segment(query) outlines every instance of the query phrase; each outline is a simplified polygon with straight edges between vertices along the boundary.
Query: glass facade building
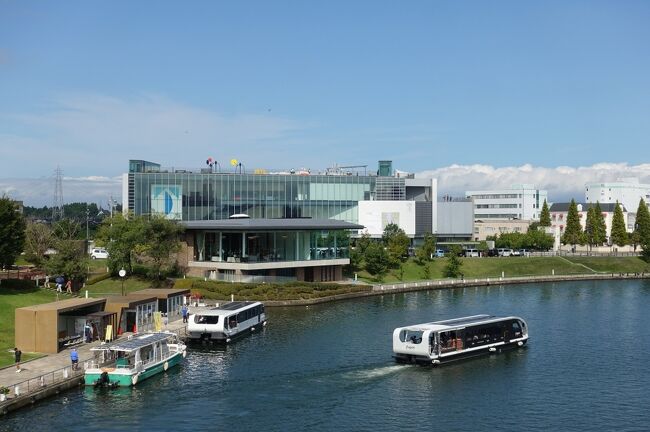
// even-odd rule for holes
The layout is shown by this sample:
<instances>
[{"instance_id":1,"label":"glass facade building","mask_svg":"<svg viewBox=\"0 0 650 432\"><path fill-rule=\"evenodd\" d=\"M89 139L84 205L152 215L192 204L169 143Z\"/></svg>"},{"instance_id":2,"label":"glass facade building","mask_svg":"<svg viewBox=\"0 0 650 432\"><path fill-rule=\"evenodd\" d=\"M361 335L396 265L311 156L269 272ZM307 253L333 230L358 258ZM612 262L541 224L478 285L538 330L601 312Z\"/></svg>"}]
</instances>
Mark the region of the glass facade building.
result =
<instances>
[{"instance_id":1,"label":"glass facade building","mask_svg":"<svg viewBox=\"0 0 650 432\"><path fill-rule=\"evenodd\" d=\"M235 214L245 214L252 218L303 218L343 220L352 223L358 223L358 202L365 200L406 200L405 178L382 177L363 175L310 175L214 173L204 169L194 171L162 168L157 164L144 161L131 161L128 176L126 208L137 215L160 213L169 218L186 221L226 219Z\"/></svg>"}]
</instances>

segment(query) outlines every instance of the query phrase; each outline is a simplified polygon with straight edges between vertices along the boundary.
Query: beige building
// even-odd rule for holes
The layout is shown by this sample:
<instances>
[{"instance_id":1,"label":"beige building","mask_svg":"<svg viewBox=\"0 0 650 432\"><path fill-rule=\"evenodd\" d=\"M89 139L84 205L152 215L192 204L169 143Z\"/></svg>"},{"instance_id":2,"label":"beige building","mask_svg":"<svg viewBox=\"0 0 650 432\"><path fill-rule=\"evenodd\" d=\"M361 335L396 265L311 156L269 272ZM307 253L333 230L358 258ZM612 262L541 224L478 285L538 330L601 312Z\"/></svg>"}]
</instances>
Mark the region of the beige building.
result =
<instances>
[{"instance_id":1,"label":"beige building","mask_svg":"<svg viewBox=\"0 0 650 432\"><path fill-rule=\"evenodd\" d=\"M497 236L504 233L510 233L519 232L525 235L531 222L532 221L512 219L514 220L500 220L497 219L493 220L476 220L474 223L474 233L473 237L474 241L484 241L489 236Z\"/></svg>"},{"instance_id":2,"label":"beige building","mask_svg":"<svg viewBox=\"0 0 650 432\"><path fill-rule=\"evenodd\" d=\"M68 346L84 341L84 326L90 321L95 321L92 316L104 310L105 299L79 298L74 298L55 302L15 309L15 344L21 350L27 352L56 353Z\"/></svg>"}]
</instances>

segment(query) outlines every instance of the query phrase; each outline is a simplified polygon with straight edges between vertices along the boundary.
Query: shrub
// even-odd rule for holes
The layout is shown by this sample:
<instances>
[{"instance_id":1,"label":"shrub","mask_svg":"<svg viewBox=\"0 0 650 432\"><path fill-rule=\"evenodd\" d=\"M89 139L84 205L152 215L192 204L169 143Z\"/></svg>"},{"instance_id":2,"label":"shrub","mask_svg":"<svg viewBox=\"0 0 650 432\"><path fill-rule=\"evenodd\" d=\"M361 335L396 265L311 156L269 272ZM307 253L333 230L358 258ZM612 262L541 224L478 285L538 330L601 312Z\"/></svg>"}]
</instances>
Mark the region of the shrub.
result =
<instances>
[{"instance_id":1,"label":"shrub","mask_svg":"<svg viewBox=\"0 0 650 432\"><path fill-rule=\"evenodd\" d=\"M92 285L101 281L111 278L112 275L109 273L105 273L89 278L86 282L87 285Z\"/></svg>"}]
</instances>

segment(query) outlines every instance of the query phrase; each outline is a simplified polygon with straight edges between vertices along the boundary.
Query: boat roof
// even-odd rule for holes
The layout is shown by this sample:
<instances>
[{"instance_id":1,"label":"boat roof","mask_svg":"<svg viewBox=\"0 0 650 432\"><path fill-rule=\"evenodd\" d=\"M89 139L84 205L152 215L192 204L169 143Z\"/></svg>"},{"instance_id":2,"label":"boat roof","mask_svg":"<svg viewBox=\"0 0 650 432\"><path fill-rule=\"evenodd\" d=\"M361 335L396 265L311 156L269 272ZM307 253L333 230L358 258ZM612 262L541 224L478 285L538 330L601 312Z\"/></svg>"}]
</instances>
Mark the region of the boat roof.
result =
<instances>
[{"instance_id":1,"label":"boat roof","mask_svg":"<svg viewBox=\"0 0 650 432\"><path fill-rule=\"evenodd\" d=\"M237 301L233 302L228 302L216 307L209 308L205 309L197 309L193 312L196 314L205 315L224 315L234 311L242 310L252 305L261 304L260 302L254 301Z\"/></svg>"},{"instance_id":2,"label":"boat roof","mask_svg":"<svg viewBox=\"0 0 650 432\"><path fill-rule=\"evenodd\" d=\"M135 336L130 339L119 340L111 343L92 348L91 351L117 351L130 352L135 351L141 348L169 338L175 334L172 333L148 333Z\"/></svg>"},{"instance_id":3,"label":"boat roof","mask_svg":"<svg viewBox=\"0 0 650 432\"><path fill-rule=\"evenodd\" d=\"M411 326L400 327L400 329L421 330L444 331L461 329L470 326L485 324L511 319L521 319L514 316L497 316L484 314L482 315L476 315L451 319L426 323L410 325Z\"/></svg>"}]
</instances>

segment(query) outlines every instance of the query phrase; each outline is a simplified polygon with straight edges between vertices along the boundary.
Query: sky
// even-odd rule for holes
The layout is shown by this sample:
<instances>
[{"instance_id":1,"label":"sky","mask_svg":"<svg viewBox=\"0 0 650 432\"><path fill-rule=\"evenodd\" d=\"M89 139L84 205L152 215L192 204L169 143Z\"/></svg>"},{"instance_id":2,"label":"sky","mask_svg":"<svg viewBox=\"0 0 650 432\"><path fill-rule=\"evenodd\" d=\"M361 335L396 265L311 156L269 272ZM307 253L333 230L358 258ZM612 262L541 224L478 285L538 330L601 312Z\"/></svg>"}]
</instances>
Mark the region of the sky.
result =
<instances>
[{"instance_id":1,"label":"sky","mask_svg":"<svg viewBox=\"0 0 650 432\"><path fill-rule=\"evenodd\" d=\"M462 194L464 190L506 187L515 183L531 183L549 191L550 201L584 197L584 183L634 176L650 184L650 1L450 2L432 1L241 1L42 2L0 0L0 191L29 205L51 205L54 191L53 173L58 164L64 172L64 201L105 202L122 194L118 176L128 169L128 159L144 159L175 167L203 167L208 156L225 165L235 157L248 169L322 169L336 164L376 166L377 160L390 159L398 170L439 177L439 193Z\"/></svg>"}]
</instances>

